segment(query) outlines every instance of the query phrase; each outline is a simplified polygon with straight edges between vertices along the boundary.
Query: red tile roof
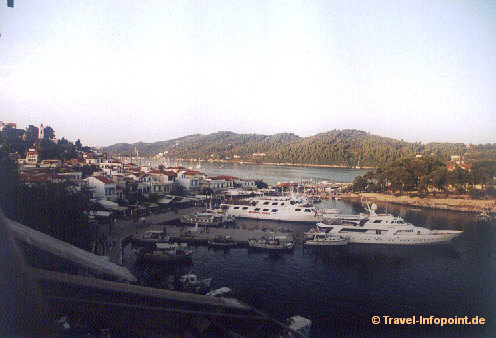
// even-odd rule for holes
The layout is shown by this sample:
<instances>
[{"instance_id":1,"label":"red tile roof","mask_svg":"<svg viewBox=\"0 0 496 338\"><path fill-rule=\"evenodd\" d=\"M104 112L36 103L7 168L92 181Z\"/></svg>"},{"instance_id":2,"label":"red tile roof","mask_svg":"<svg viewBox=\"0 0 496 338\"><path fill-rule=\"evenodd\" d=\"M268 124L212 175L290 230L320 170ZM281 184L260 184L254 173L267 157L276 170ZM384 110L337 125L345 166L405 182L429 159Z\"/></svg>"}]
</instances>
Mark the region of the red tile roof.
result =
<instances>
[{"instance_id":1,"label":"red tile roof","mask_svg":"<svg viewBox=\"0 0 496 338\"><path fill-rule=\"evenodd\" d=\"M215 177L210 177L210 179L215 180L219 180L232 181L237 179L239 178L227 175L219 175Z\"/></svg>"},{"instance_id":2,"label":"red tile roof","mask_svg":"<svg viewBox=\"0 0 496 338\"><path fill-rule=\"evenodd\" d=\"M109 178L101 175L99 176L92 176L95 178L102 182L102 183L107 184L115 184L115 182Z\"/></svg>"},{"instance_id":3,"label":"red tile roof","mask_svg":"<svg viewBox=\"0 0 496 338\"><path fill-rule=\"evenodd\" d=\"M191 176L189 175L195 175L202 174L201 172L192 170L187 170L182 173L185 175Z\"/></svg>"}]
</instances>

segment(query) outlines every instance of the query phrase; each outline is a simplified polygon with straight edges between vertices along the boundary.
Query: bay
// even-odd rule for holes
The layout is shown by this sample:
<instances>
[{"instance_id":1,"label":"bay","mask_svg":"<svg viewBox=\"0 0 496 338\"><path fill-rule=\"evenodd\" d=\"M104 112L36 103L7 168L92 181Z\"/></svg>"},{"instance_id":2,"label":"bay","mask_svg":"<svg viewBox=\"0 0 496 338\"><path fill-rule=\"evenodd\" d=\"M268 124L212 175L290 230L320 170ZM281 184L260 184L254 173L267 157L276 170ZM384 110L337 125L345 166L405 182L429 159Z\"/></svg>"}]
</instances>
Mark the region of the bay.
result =
<instances>
[{"instance_id":1,"label":"bay","mask_svg":"<svg viewBox=\"0 0 496 338\"><path fill-rule=\"evenodd\" d=\"M302 180L312 179L321 181L326 180L340 183L351 182L356 176L364 174L371 169L357 169L347 168L325 167L295 166L281 165L262 165L246 163L210 162L184 161L171 163L169 160L170 165L176 164L191 169L197 170L211 176L222 175L227 175L241 178L260 179L270 185L274 185L278 182L289 181L299 182ZM154 159L143 160L143 164L148 164L154 166L161 164L167 165L167 161Z\"/></svg>"},{"instance_id":2,"label":"bay","mask_svg":"<svg viewBox=\"0 0 496 338\"><path fill-rule=\"evenodd\" d=\"M416 225L429 228L463 230L463 234L450 245L405 247L356 244L316 251L310 250L298 243L293 253L274 256L264 253L251 253L247 249L215 250L199 246L193 255L193 265L180 268L175 271L159 271L142 266L130 266L142 283L164 288L169 273L181 274L191 271L201 278L212 278L213 288L227 286L233 290L233 296L282 321L294 315L300 315L312 320L312 336L318 337L337 336L377 336L390 335L413 336L423 335L432 336L492 336L495 331L496 307L496 223L478 224L473 214L425 209L416 211L404 206L378 203L378 211L393 213ZM208 167L202 163L202 172L212 171L213 175L224 173L230 175L263 179L272 184L278 181L309 179L345 180L360 171L337 168L318 168L224 164L224 169ZM485 325L402 325L384 324L384 316L417 318L434 316L440 318L484 317L487 321ZM312 225L259 221L241 219L236 222L237 226L262 229L286 227L298 236L309 229ZM323 201L319 208L340 208L346 213L358 213L364 211L360 204L343 201ZM371 322L372 316L380 316L381 324L375 325Z\"/></svg>"}]
</instances>

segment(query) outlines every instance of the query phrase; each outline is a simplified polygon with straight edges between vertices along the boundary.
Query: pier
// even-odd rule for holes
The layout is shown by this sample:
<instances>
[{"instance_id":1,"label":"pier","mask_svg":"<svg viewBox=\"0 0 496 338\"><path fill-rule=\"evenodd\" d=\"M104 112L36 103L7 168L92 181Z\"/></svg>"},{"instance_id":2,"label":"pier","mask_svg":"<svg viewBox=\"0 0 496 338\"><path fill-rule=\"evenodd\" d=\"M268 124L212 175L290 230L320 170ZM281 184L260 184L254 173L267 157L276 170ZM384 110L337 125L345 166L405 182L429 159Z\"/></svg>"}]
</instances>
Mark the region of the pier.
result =
<instances>
[{"instance_id":1,"label":"pier","mask_svg":"<svg viewBox=\"0 0 496 338\"><path fill-rule=\"evenodd\" d=\"M107 239L109 261L123 266L123 251L126 246L130 244L134 235L141 235L150 230L166 230L166 234L171 237L171 241L180 242L184 242L197 245L207 244L208 239L221 236L229 235L240 247L247 246L249 239L260 239L266 236L270 236L274 233L275 236L285 236L289 241L293 241L293 235L289 232L273 231L269 229L248 229L236 227L224 228L198 226L197 230L194 226L178 225L180 217L203 210L203 208L197 207L186 208L173 212L148 215L143 221L123 220L114 223ZM108 226L102 229L102 232L108 234L109 229Z\"/></svg>"}]
</instances>

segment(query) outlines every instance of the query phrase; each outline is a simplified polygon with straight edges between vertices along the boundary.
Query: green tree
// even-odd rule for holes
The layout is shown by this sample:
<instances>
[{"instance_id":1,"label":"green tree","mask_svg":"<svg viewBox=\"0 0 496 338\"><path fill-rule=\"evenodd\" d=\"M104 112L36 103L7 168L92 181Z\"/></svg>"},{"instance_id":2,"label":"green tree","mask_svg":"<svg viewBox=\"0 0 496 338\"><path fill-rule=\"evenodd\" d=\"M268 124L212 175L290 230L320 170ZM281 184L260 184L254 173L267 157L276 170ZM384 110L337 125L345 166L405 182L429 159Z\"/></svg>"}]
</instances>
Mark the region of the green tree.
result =
<instances>
[{"instance_id":1,"label":"green tree","mask_svg":"<svg viewBox=\"0 0 496 338\"><path fill-rule=\"evenodd\" d=\"M367 179L364 177L360 175L356 176L353 182L353 192L361 192L366 190L367 186Z\"/></svg>"},{"instance_id":2,"label":"green tree","mask_svg":"<svg viewBox=\"0 0 496 338\"><path fill-rule=\"evenodd\" d=\"M483 188L488 184L493 182L496 175L496 160L481 160L473 163L471 169L475 184L481 184Z\"/></svg>"},{"instance_id":3,"label":"green tree","mask_svg":"<svg viewBox=\"0 0 496 338\"><path fill-rule=\"evenodd\" d=\"M36 127L32 125L29 125L25 132L24 137L25 135L25 140L28 144L29 146L33 146L38 139L39 129Z\"/></svg>"},{"instance_id":4,"label":"green tree","mask_svg":"<svg viewBox=\"0 0 496 338\"><path fill-rule=\"evenodd\" d=\"M44 139L46 140L50 140L55 138L55 133L52 127L48 126L47 125L44 129Z\"/></svg>"}]
</instances>

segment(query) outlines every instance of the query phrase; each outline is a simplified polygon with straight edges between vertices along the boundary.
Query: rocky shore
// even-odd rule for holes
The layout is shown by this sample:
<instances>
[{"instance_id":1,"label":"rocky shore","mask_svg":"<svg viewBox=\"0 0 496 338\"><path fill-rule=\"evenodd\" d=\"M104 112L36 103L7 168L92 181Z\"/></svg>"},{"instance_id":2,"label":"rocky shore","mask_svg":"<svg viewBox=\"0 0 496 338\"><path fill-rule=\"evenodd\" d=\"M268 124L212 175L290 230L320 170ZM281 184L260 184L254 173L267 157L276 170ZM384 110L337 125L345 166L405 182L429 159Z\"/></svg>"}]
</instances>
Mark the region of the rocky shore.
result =
<instances>
[{"instance_id":1,"label":"rocky shore","mask_svg":"<svg viewBox=\"0 0 496 338\"><path fill-rule=\"evenodd\" d=\"M418 197L413 197L406 195L399 196L374 193L361 193L357 194L352 193L341 196L345 199L360 199L398 204L407 205L413 207L420 207L444 210L479 213L483 210L492 214L496 214L496 199L477 200L462 196L458 198L446 198L426 197L422 198Z\"/></svg>"}]
</instances>

